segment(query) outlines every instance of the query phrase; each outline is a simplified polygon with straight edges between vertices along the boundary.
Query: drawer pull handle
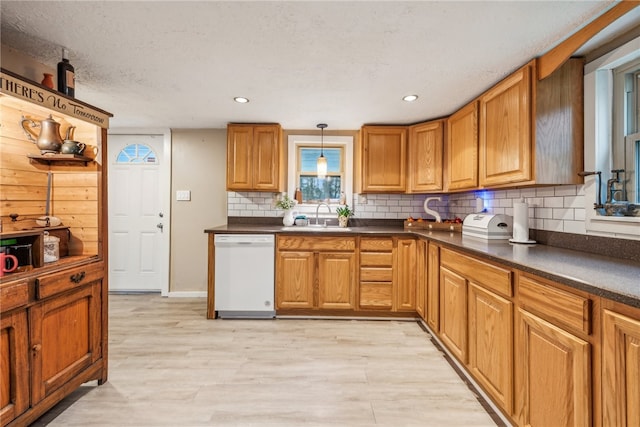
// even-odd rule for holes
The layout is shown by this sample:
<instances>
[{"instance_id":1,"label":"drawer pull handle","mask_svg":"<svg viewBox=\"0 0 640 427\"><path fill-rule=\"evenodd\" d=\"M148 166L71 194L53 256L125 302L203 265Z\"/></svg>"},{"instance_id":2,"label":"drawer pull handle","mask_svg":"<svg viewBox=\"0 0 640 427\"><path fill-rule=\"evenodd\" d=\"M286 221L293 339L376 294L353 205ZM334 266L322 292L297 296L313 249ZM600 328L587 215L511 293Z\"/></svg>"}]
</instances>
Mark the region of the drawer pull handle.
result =
<instances>
[{"instance_id":1,"label":"drawer pull handle","mask_svg":"<svg viewBox=\"0 0 640 427\"><path fill-rule=\"evenodd\" d=\"M74 283L78 284L79 283L85 278L85 272L83 271L81 272L70 276L70 280Z\"/></svg>"},{"instance_id":2,"label":"drawer pull handle","mask_svg":"<svg viewBox=\"0 0 640 427\"><path fill-rule=\"evenodd\" d=\"M41 349L41 344L35 344L34 346L33 344L32 350L34 353L38 353Z\"/></svg>"}]
</instances>

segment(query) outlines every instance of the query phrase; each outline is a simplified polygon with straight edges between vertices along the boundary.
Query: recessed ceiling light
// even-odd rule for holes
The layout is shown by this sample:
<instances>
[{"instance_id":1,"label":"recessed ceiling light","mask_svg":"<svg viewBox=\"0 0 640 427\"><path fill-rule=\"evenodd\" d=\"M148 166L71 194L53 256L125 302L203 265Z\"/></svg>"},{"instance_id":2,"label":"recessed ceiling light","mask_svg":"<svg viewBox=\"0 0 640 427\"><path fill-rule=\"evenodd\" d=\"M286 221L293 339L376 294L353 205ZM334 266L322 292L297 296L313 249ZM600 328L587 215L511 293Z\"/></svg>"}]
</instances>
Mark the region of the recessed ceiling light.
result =
<instances>
[{"instance_id":1,"label":"recessed ceiling light","mask_svg":"<svg viewBox=\"0 0 640 427\"><path fill-rule=\"evenodd\" d=\"M405 101L410 102L414 101L418 99L418 96L416 95L408 95L401 98Z\"/></svg>"},{"instance_id":2,"label":"recessed ceiling light","mask_svg":"<svg viewBox=\"0 0 640 427\"><path fill-rule=\"evenodd\" d=\"M248 103L249 101L249 99L244 97L235 97L234 100L235 102L242 103Z\"/></svg>"}]
</instances>

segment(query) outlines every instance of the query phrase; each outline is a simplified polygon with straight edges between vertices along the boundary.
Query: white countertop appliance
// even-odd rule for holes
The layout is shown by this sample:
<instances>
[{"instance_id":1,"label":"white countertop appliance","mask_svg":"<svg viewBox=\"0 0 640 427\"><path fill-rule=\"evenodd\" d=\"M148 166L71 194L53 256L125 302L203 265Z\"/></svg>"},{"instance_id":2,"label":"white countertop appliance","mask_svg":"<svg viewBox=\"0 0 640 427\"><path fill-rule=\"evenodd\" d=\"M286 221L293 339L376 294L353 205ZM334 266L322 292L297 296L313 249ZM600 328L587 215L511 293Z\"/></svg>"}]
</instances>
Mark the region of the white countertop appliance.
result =
<instances>
[{"instance_id":1,"label":"white countertop appliance","mask_svg":"<svg viewBox=\"0 0 640 427\"><path fill-rule=\"evenodd\" d=\"M462 231L463 236L469 236L489 240L508 240L512 235L512 217L507 215L497 214L473 213L466 216L463 222Z\"/></svg>"},{"instance_id":2,"label":"white countertop appliance","mask_svg":"<svg viewBox=\"0 0 640 427\"><path fill-rule=\"evenodd\" d=\"M275 236L271 234L216 234L214 238L215 254L215 308L220 318L275 318L274 295L274 284Z\"/></svg>"}]
</instances>

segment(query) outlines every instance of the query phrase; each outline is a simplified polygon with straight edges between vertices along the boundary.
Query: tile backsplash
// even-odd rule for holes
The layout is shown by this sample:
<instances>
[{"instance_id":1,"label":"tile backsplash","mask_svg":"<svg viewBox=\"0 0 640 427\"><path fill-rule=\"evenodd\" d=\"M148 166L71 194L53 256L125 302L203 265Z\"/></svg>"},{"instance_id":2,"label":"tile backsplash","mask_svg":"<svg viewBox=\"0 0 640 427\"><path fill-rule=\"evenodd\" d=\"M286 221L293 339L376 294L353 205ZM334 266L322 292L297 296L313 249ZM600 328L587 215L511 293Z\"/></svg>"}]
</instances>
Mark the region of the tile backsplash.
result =
<instances>
[{"instance_id":1,"label":"tile backsplash","mask_svg":"<svg viewBox=\"0 0 640 427\"><path fill-rule=\"evenodd\" d=\"M410 216L429 218L424 212L423 205L426 197L440 197L442 201L433 201L428 204L430 208L438 211L443 219L458 217L462 218L475 211L477 197L483 198L487 213L513 215L513 202L523 198L529 205L529 225L531 229L579 234L586 234L585 225L585 209L583 185L564 185L560 186L498 190L481 190L463 193L446 194L418 195L392 194L355 194L351 204L355 210L357 218L378 219L404 219ZM232 217L282 217L282 211L274 207L279 193L247 192L227 192L227 216Z\"/></svg>"}]
</instances>

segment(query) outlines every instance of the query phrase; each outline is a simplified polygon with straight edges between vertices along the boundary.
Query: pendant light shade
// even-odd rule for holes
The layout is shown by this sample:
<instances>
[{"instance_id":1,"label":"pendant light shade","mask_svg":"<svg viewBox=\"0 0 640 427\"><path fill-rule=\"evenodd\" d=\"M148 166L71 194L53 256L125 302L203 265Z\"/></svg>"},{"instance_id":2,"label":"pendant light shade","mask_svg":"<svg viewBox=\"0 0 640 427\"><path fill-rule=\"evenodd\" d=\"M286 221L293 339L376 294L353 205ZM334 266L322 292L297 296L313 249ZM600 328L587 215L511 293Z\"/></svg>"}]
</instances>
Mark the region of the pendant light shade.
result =
<instances>
[{"instance_id":1,"label":"pendant light shade","mask_svg":"<svg viewBox=\"0 0 640 427\"><path fill-rule=\"evenodd\" d=\"M323 179L326 177L327 171L327 161L323 154L323 134L324 130L327 126L327 124L321 123L316 126L321 129L321 154L317 160L317 172L318 178Z\"/></svg>"}]
</instances>

